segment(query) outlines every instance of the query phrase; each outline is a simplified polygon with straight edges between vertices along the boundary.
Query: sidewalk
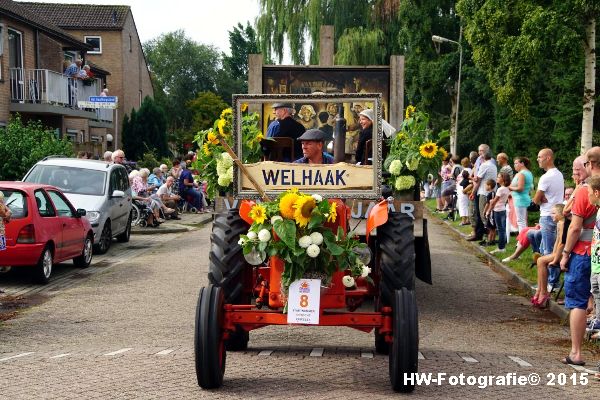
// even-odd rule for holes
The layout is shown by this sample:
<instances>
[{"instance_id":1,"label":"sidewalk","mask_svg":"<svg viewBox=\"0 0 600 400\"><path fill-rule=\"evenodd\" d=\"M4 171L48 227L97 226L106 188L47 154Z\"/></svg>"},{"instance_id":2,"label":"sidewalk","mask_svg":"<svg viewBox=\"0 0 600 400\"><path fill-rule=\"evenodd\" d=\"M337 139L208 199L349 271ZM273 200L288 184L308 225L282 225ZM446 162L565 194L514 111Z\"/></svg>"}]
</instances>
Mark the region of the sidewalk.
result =
<instances>
[{"instance_id":1,"label":"sidewalk","mask_svg":"<svg viewBox=\"0 0 600 400\"><path fill-rule=\"evenodd\" d=\"M179 213L180 220L167 220L158 227L155 228L151 227L144 227L136 226L132 227L131 234L134 235L144 235L161 234L185 232L196 229L205 224L212 222L213 217L212 213L197 214L191 213Z\"/></svg>"}]
</instances>

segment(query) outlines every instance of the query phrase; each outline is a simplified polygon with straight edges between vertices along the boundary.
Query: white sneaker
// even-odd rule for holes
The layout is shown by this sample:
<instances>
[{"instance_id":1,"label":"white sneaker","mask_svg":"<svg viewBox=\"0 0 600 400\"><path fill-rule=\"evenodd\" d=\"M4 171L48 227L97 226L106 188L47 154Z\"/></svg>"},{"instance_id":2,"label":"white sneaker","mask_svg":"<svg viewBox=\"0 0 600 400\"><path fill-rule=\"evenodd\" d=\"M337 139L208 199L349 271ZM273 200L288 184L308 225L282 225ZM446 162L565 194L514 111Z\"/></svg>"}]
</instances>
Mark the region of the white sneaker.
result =
<instances>
[{"instance_id":1,"label":"white sneaker","mask_svg":"<svg viewBox=\"0 0 600 400\"><path fill-rule=\"evenodd\" d=\"M509 257L502 259L503 264L504 263L507 263L513 260L511 257Z\"/></svg>"},{"instance_id":2,"label":"white sneaker","mask_svg":"<svg viewBox=\"0 0 600 400\"><path fill-rule=\"evenodd\" d=\"M505 249L501 249L497 248L492 250L491 249L490 254L495 254L501 252L505 251L503 250Z\"/></svg>"}]
</instances>

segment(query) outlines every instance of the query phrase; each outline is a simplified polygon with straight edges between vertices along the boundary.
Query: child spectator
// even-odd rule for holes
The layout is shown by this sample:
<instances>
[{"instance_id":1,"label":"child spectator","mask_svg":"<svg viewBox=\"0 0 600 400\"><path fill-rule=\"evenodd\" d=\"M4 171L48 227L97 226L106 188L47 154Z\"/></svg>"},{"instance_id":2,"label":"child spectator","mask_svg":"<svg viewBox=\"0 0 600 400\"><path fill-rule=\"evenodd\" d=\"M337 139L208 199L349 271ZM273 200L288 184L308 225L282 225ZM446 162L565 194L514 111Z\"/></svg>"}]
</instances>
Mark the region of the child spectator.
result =
<instances>
[{"instance_id":1,"label":"child spectator","mask_svg":"<svg viewBox=\"0 0 600 400\"><path fill-rule=\"evenodd\" d=\"M552 287L548 287L548 272L549 268L559 268L559 264L564 246L562 239L562 235L564 228L564 217L563 215L564 205L559 203L554 205L551 210L551 216L557 227L557 233L552 253L547 255L543 255L537 259L537 288L535 293L531 300L532 304L536 307L542 308L546 307L550 298Z\"/></svg>"},{"instance_id":2,"label":"child spectator","mask_svg":"<svg viewBox=\"0 0 600 400\"><path fill-rule=\"evenodd\" d=\"M492 179L488 179L485 183L486 196L486 200L484 208L484 226L487 230L488 233L487 238L478 243L483 246L495 244L496 228L492 215L493 208L491 204L495 196L496 182Z\"/></svg>"},{"instance_id":3,"label":"child spectator","mask_svg":"<svg viewBox=\"0 0 600 400\"><path fill-rule=\"evenodd\" d=\"M490 202L488 213L492 213L494 224L498 232L498 247L490 252L492 254L504 251L507 243L506 226L506 206L510 192L508 188L510 184L510 175L506 172L500 172L497 176L496 183L497 181L498 187L495 197Z\"/></svg>"},{"instance_id":4,"label":"child spectator","mask_svg":"<svg viewBox=\"0 0 600 400\"><path fill-rule=\"evenodd\" d=\"M4 195L2 191L0 191L0 251L6 250L5 226L5 223L8 223L10 219L12 213L10 209L5 205L4 199Z\"/></svg>"},{"instance_id":5,"label":"child spectator","mask_svg":"<svg viewBox=\"0 0 600 400\"><path fill-rule=\"evenodd\" d=\"M589 324L589 329L594 330L600 330L600 209L596 215L596 222L593 231L591 254L591 290L595 305L595 314ZM589 199L591 204L596 206L600 205L600 176L592 176L588 181L588 185Z\"/></svg>"}]
</instances>

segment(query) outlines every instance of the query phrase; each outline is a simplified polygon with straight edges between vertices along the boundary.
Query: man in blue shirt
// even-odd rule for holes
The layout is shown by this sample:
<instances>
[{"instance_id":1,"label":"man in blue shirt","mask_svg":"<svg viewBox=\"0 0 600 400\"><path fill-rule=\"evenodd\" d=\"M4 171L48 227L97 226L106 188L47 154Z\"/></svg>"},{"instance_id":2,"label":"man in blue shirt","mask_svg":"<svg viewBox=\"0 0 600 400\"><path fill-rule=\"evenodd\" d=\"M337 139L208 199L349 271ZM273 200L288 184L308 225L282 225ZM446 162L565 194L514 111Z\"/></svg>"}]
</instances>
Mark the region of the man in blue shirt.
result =
<instances>
[{"instance_id":1,"label":"man in blue shirt","mask_svg":"<svg viewBox=\"0 0 600 400\"><path fill-rule=\"evenodd\" d=\"M302 150L304 157L298 159L293 163L322 164L333 164L334 158L323 150L324 142L326 136L324 132L318 129L310 129L301 135L297 140L301 142Z\"/></svg>"}]
</instances>

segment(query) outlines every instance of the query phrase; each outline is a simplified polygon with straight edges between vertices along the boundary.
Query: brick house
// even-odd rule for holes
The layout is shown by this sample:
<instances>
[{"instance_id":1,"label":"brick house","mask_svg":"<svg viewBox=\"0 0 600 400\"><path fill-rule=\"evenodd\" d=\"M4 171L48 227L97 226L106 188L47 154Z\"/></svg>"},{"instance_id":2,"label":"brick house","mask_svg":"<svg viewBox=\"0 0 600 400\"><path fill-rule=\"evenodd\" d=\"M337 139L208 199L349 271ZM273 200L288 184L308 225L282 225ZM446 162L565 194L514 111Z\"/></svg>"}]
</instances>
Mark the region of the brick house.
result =
<instances>
[{"instance_id":1,"label":"brick house","mask_svg":"<svg viewBox=\"0 0 600 400\"><path fill-rule=\"evenodd\" d=\"M62 75L65 55L82 56L94 47L80 40L18 3L8 0L0 0L0 126L5 126L11 115L19 113L23 120L35 119L40 121L46 126L55 129L57 136L66 137L73 141L76 149L91 150L100 155L107 145L106 137L109 130L113 128L112 115L103 110L84 109L77 107L77 101L93 95L99 94L102 89L102 80L110 73L102 68L95 69L97 79L87 81L85 86L81 81Z\"/></svg>"},{"instance_id":2,"label":"brick house","mask_svg":"<svg viewBox=\"0 0 600 400\"><path fill-rule=\"evenodd\" d=\"M113 143L113 147L120 147L121 140L120 133L122 125L122 119L125 113L130 114L131 110L139 108L144 97L154 95L150 75L130 6L80 4L55 4L31 2L18 2L36 15L42 16L72 36L93 47L87 51L86 60L89 64L111 72L103 77L104 83L109 90L109 96L118 96L119 101L118 114L119 120L114 128L118 143Z\"/></svg>"}]
</instances>

